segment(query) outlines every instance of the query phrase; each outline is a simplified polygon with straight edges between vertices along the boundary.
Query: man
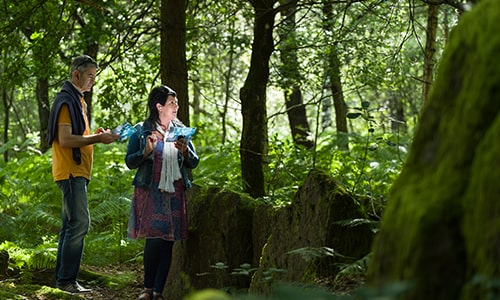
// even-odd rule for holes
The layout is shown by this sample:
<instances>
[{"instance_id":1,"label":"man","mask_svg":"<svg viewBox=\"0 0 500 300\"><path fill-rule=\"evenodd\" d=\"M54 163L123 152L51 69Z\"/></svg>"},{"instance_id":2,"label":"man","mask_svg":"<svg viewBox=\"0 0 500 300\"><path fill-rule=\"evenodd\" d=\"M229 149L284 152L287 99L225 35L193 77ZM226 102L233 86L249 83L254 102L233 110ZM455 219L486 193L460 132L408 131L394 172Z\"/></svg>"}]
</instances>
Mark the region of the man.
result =
<instances>
[{"instance_id":1,"label":"man","mask_svg":"<svg viewBox=\"0 0 500 300\"><path fill-rule=\"evenodd\" d=\"M85 55L76 57L72 62L70 69L70 79L64 83L53 104L49 118L47 139L52 148L52 171L54 180L62 192L62 225L59 235L56 268L56 287L73 294L92 291L83 287L76 281L79 271L84 247L84 238L90 227L90 218L87 199L87 188L90 178L93 160L93 144L98 143L110 144L120 136L100 127L94 134L90 134L86 103L83 97L83 93L90 91L94 83L98 66L94 59Z\"/></svg>"}]
</instances>

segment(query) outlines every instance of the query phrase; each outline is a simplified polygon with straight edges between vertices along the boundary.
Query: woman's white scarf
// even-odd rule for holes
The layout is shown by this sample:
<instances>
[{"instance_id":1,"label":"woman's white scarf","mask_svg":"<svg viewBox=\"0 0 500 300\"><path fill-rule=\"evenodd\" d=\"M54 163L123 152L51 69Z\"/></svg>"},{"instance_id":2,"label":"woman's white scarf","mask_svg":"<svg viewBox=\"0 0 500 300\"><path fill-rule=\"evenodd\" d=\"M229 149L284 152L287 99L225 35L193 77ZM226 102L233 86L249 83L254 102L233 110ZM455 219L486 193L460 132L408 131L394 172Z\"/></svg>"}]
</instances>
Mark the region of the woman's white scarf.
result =
<instances>
[{"instance_id":1,"label":"woman's white scarf","mask_svg":"<svg viewBox=\"0 0 500 300\"><path fill-rule=\"evenodd\" d=\"M164 192L173 193L175 192L174 181L182 178L182 177L178 163L178 149L176 149L173 142L167 142L168 130L165 132L158 123L156 125L157 129L163 136L164 145L163 149L162 158L162 165L159 186L160 191ZM170 124L169 127L173 125Z\"/></svg>"}]
</instances>

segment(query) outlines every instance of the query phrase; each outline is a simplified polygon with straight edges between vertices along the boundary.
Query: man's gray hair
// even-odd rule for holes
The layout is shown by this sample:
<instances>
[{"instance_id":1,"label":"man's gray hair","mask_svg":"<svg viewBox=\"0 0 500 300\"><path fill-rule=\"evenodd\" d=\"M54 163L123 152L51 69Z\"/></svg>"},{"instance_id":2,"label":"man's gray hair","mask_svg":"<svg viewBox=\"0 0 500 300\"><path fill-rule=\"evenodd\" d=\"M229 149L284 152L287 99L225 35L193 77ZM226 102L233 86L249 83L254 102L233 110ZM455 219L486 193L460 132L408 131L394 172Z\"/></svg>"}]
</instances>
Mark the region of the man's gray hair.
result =
<instances>
[{"instance_id":1,"label":"man's gray hair","mask_svg":"<svg viewBox=\"0 0 500 300\"><path fill-rule=\"evenodd\" d=\"M70 71L70 78L75 70L79 69L83 71L87 69L90 66L94 66L97 70L98 66L98 65L96 61L91 57L87 55L81 55L79 56L74 58L71 64Z\"/></svg>"}]
</instances>

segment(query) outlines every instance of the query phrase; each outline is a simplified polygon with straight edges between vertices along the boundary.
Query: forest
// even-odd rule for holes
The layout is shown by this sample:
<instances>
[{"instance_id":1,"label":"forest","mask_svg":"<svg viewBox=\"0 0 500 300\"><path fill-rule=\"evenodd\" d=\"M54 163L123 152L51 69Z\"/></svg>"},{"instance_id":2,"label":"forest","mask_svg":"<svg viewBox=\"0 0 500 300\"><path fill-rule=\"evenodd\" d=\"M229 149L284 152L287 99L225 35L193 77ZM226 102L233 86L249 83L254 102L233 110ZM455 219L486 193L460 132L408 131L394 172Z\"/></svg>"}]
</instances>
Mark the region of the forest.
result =
<instances>
[{"instance_id":1,"label":"forest","mask_svg":"<svg viewBox=\"0 0 500 300\"><path fill-rule=\"evenodd\" d=\"M438 120L427 118L434 126L421 124L427 111L440 112L445 120L446 107L431 105L443 99L459 99L434 87L452 33L464 17L484 3L482 12L496 10L491 1L432 0L323 0L319 1L297 0L202 1L172 0L88 0L66 1L42 0L2 0L0 7L0 92L1 98L0 183L0 299L79 299L83 297L63 293L54 288L53 275L61 217L61 194L52 177L52 150L46 141L50 106L67 77L71 60L82 53L93 56L99 64L96 82L92 90L85 94L91 128L113 128L125 121L136 125L147 117L147 97L153 87L165 84L176 90L179 103L178 117L185 124L197 129L192 141L200 158L199 166L192 171L193 223L198 224L199 201L208 199L217 206L217 197L209 198L208 194L237 197L252 207L262 205L271 209L270 216L284 208L306 214L298 208L296 198L308 199L303 186L334 186L360 207L362 217L347 213L329 227L368 225L376 239L370 252L326 271L317 266L325 263L322 257L349 255L327 247L287 249L304 257L313 255L317 267L298 288L292 281L271 295L254 286L260 266L216 261L209 262L206 272L214 284L197 288L195 284L182 295L186 299L369 299L380 297L396 299L410 288L406 285L393 284L384 290L363 289L366 280L372 283L409 280L395 269L385 272L392 261L382 249L399 250L389 234L378 234L391 229L390 222L383 223L385 217L398 224L396 208L386 208L414 192L403 190L403 183L415 183L408 176L425 138L418 130L433 132ZM141 288L143 240L127 239L127 225L133 189L131 182L135 172L125 165L126 141L117 141L108 145L96 144L88 195L92 224L86 239L81 276L87 284L101 287L87 299L135 299ZM249 277L237 291L228 287L218 274L228 268ZM498 102L485 93L485 113L493 120L498 112ZM490 272L484 285L498 294L498 269ZM370 246L373 235L357 236ZM470 68L487 64L479 59L468 64ZM409 292L407 299L421 299L421 294ZM455 133L442 130L442 136L452 137ZM189 243L178 248L189 254ZM432 172L414 172L423 176L432 176ZM459 138L476 138L472 133ZM366 266L376 259L371 270ZM498 90L493 82L490 91Z\"/></svg>"}]
</instances>

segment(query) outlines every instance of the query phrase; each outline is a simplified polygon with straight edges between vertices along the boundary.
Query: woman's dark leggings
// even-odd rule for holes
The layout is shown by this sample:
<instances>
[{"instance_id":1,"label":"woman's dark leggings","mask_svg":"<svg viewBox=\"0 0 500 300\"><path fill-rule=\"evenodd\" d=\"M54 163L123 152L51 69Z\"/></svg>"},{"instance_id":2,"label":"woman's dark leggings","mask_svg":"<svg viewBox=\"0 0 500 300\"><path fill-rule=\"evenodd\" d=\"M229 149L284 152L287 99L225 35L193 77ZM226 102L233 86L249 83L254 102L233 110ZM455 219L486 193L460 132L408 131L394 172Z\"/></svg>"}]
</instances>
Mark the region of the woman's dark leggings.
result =
<instances>
[{"instance_id":1,"label":"woman's dark leggings","mask_svg":"<svg viewBox=\"0 0 500 300\"><path fill-rule=\"evenodd\" d=\"M144 287L148 289L152 288L155 293L162 293L167 279L172 258L173 241L168 241L158 238L148 238L146 242L144 250Z\"/></svg>"}]
</instances>

